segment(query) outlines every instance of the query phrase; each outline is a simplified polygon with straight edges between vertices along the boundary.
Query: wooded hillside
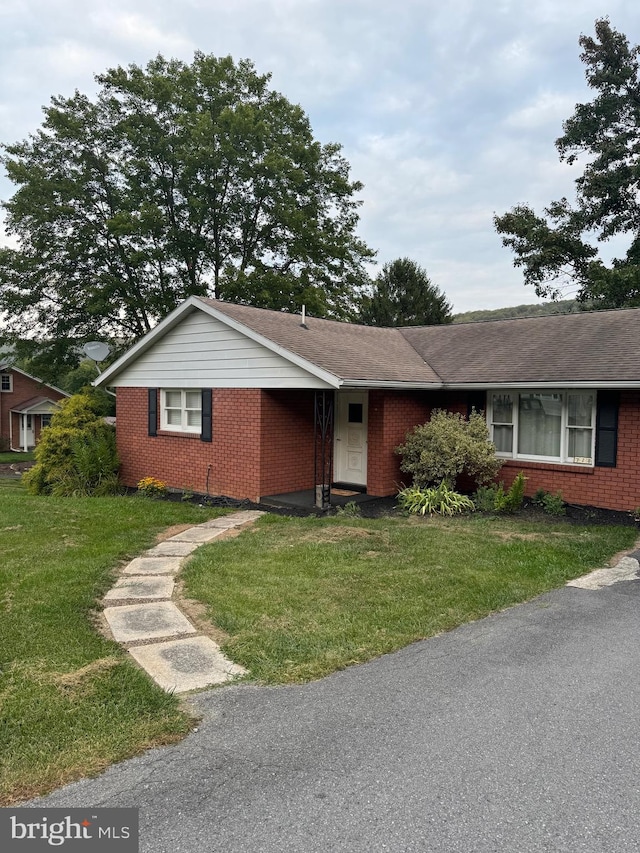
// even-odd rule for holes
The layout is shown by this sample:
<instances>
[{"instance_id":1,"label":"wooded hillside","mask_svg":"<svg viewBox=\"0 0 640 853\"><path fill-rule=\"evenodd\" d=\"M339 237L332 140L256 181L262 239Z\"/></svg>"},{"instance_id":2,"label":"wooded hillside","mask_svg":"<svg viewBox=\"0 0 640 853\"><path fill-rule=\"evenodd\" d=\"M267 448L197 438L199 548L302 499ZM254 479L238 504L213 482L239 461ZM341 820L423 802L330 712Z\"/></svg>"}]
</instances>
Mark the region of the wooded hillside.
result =
<instances>
[{"instance_id":1,"label":"wooded hillside","mask_svg":"<svg viewBox=\"0 0 640 853\"><path fill-rule=\"evenodd\" d=\"M521 305L490 310L481 310L471 311L455 314L453 318L453 323L476 322L490 320L519 318L550 315L564 313L575 313L581 310L580 304L575 300L562 300L553 302Z\"/></svg>"}]
</instances>

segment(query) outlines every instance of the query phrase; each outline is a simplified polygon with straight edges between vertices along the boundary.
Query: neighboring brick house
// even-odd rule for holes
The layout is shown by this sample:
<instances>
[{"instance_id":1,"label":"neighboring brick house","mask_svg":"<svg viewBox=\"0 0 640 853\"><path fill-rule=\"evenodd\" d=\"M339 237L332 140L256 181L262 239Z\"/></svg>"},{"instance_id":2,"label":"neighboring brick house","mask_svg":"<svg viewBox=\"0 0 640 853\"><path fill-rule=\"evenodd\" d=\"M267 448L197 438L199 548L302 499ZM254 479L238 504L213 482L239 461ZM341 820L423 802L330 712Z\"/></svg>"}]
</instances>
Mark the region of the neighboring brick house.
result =
<instances>
[{"instance_id":1,"label":"neighboring brick house","mask_svg":"<svg viewBox=\"0 0 640 853\"><path fill-rule=\"evenodd\" d=\"M39 439L42 428L48 424L60 401L70 395L55 387L47 384L10 364L0 362L0 449L8 449L16 451L27 451L33 448Z\"/></svg>"},{"instance_id":2,"label":"neighboring brick house","mask_svg":"<svg viewBox=\"0 0 640 853\"><path fill-rule=\"evenodd\" d=\"M277 494L309 490L320 484L326 500L329 484L348 486L380 497L394 494L403 478L394 449L414 425L427 421L433 409L444 408L466 414L474 408L485 412L491 436L504 463L500 476L507 485L521 469L527 477L527 492L560 490L568 502L627 511L640 505L640 310L634 309L441 326L386 329L308 318L192 296L101 375L96 384L117 389L117 437L124 482L131 487L148 474L161 478L174 488L254 500Z\"/></svg>"}]
</instances>

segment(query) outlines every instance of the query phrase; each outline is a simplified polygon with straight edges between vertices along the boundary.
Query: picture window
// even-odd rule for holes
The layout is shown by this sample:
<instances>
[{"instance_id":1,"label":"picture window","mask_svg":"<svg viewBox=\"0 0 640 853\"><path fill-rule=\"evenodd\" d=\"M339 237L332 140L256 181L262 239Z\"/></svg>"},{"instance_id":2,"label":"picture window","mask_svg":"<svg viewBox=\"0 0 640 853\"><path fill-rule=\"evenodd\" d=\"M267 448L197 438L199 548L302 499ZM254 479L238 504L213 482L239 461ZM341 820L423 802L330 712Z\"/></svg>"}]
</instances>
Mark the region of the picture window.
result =
<instances>
[{"instance_id":1,"label":"picture window","mask_svg":"<svg viewBox=\"0 0 640 853\"><path fill-rule=\"evenodd\" d=\"M496 392L489 395L488 420L492 438L499 456L524 459L575 464L594 465L596 393L592 392L565 391L548 391Z\"/></svg>"}]
</instances>

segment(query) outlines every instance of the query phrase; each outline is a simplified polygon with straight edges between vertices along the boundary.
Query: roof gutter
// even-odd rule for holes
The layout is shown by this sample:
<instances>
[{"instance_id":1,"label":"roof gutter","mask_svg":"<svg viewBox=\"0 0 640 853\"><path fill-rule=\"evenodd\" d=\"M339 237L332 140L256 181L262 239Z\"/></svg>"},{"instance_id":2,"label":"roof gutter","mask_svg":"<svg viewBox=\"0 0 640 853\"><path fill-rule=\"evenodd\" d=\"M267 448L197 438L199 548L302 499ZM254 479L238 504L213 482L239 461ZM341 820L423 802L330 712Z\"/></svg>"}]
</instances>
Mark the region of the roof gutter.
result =
<instances>
[{"instance_id":1,"label":"roof gutter","mask_svg":"<svg viewBox=\"0 0 640 853\"><path fill-rule=\"evenodd\" d=\"M408 381L404 382L393 381L344 379L340 385L340 389L353 389L422 390L426 391L441 390L503 390L507 389L518 390L572 389L632 390L640 389L640 380L632 382L619 381L615 382L609 382L596 380L582 381L568 381L560 380L521 382L483 382L471 383L467 382L453 383L442 382L436 383Z\"/></svg>"},{"instance_id":2,"label":"roof gutter","mask_svg":"<svg viewBox=\"0 0 640 853\"><path fill-rule=\"evenodd\" d=\"M517 390L556 389L586 389L619 390L640 389L640 380L632 381L606 381L598 380L568 381L560 379L545 381L513 382L482 382L470 383L466 382L454 383L444 383L442 387L449 390L483 390L512 389Z\"/></svg>"},{"instance_id":3,"label":"roof gutter","mask_svg":"<svg viewBox=\"0 0 640 853\"><path fill-rule=\"evenodd\" d=\"M425 382L385 380L365 380L343 379L340 388L345 390L350 388L373 389L402 390L441 390L446 386L441 382Z\"/></svg>"}]
</instances>

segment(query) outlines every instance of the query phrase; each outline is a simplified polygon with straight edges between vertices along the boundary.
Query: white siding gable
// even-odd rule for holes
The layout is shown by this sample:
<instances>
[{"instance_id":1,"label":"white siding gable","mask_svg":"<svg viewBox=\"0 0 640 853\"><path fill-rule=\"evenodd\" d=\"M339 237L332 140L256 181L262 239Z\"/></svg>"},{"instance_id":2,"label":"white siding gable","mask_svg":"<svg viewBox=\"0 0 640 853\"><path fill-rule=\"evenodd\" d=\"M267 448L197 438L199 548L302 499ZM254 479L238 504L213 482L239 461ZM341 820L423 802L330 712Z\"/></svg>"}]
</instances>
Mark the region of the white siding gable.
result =
<instances>
[{"instance_id":1,"label":"white siding gable","mask_svg":"<svg viewBox=\"0 0 640 853\"><path fill-rule=\"evenodd\" d=\"M119 387L161 387L194 388L209 387L234 388L327 388L331 386L287 359L200 310L196 310L185 317L114 377L113 385Z\"/></svg>"}]
</instances>

